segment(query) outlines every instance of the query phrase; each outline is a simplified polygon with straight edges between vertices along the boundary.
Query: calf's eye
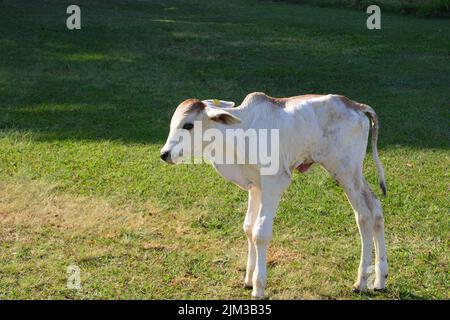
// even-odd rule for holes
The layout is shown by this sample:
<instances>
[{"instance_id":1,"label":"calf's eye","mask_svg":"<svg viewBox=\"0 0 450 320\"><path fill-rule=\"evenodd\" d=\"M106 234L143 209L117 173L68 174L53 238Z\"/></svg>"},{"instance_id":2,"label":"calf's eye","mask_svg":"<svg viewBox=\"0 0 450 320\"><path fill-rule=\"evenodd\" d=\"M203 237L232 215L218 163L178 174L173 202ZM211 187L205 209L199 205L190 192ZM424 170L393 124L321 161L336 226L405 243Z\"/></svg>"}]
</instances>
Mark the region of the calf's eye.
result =
<instances>
[{"instance_id":1,"label":"calf's eye","mask_svg":"<svg viewBox=\"0 0 450 320\"><path fill-rule=\"evenodd\" d=\"M183 129L190 130L192 129L194 125L191 123L187 123L183 125Z\"/></svg>"}]
</instances>

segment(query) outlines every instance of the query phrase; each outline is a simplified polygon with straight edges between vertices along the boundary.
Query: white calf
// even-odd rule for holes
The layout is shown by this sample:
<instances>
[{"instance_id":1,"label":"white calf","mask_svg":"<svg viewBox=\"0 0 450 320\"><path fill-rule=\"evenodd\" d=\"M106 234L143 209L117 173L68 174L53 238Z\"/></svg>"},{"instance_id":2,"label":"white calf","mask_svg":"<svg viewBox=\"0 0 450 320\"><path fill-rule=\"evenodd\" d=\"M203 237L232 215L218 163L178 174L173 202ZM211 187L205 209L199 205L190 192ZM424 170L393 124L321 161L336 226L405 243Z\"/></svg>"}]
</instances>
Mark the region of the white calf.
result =
<instances>
[{"instance_id":1,"label":"white calf","mask_svg":"<svg viewBox=\"0 0 450 320\"><path fill-rule=\"evenodd\" d=\"M219 173L249 192L248 208L244 223L244 229L248 239L248 258L244 287L253 289L252 294L253 298L263 298L266 284L266 255L269 242L272 236L273 222L282 193L290 183L292 172L296 169L302 172L307 171L312 164L317 163L325 168L345 191L354 211L361 238L361 256L357 278L352 290L359 291L367 290L367 280L372 262L372 240L374 241L376 258L374 289L385 289L388 271L384 235L384 225L381 205L364 178L362 172L363 160L365 156L370 125L369 117L372 122L372 143L373 157L378 170L382 192L386 193L383 169L377 154L378 121L374 110L369 106L355 102L338 95L307 95L288 98L273 98L261 93L252 93L247 96L240 106L233 108L234 102L189 99L180 104L172 117L169 136L165 145L161 151L161 158L168 163L178 163L180 153L172 151L177 143L174 139L176 130L185 129L194 134L194 121L201 121L203 131L212 128L223 131L227 128L279 129L280 142L279 147L280 168L275 175L261 175L261 166L257 164L224 164L212 163Z\"/></svg>"}]
</instances>

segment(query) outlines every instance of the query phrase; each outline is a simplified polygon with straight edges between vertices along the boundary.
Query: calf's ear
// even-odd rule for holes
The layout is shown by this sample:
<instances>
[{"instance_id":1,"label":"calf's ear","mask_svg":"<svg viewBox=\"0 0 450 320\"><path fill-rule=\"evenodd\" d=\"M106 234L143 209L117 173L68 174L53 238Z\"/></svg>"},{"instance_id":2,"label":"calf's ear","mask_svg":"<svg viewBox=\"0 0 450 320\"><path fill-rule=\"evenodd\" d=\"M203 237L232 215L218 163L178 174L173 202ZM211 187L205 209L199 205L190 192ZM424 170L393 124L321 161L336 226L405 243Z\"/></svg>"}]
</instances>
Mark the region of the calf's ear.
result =
<instances>
[{"instance_id":1,"label":"calf's ear","mask_svg":"<svg viewBox=\"0 0 450 320\"><path fill-rule=\"evenodd\" d=\"M201 102L203 102L208 106L212 107L225 108L231 108L235 106L235 102L230 101L226 101L217 99L208 99Z\"/></svg>"},{"instance_id":2,"label":"calf's ear","mask_svg":"<svg viewBox=\"0 0 450 320\"><path fill-rule=\"evenodd\" d=\"M237 117L231 114L226 111L219 109L207 107L205 110L207 117L211 120L220 123L228 125L236 124L241 122L241 120Z\"/></svg>"}]
</instances>

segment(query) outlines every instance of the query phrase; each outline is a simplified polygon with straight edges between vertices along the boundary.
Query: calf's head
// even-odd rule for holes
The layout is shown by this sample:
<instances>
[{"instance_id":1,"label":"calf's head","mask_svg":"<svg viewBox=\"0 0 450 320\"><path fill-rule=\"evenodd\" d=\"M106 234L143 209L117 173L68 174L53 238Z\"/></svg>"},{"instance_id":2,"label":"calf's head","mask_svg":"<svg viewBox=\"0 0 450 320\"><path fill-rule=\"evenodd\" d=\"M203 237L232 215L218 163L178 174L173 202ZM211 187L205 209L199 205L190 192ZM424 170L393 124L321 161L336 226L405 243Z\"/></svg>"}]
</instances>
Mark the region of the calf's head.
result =
<instances>
[{"instance_id":1,"label":"calf's head","mask_svg":"<svg viewBox=\"0 0 450 320\"><path fill-rule=\"evenodd\" d=\"M234 102L211 99L202 101L197 99L192 98L184 101L177 107L172 117L170 125L170 131L166 142L160 152L161 159L167 163L174 164L178 162L183 158L193 157L195 135L199 135L203 138L203 132L218 125L232 125L240 122L240 119L228 112L223 108L230 108L234 106ZM190 144L190 148L186 148L186 143L181 143L183 139L188 139ZM206 146L202 139L201 147Z\"/></svg>"}]
</instances>

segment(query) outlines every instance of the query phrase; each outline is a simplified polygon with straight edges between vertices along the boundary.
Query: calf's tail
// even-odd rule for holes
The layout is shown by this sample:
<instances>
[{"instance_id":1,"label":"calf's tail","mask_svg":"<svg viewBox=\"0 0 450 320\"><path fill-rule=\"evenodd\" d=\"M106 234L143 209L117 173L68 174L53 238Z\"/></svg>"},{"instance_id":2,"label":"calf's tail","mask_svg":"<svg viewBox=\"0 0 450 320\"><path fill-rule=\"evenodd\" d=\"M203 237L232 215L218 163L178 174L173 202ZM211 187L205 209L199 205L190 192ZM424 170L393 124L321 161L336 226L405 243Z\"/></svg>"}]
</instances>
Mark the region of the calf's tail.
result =
<instances>
[{"instance_id":1,"label":"calf's tail","mask_svg":"<svg viewBox=\"0 0 450 320\"><path fill-rule=\"evenodd\" d=\"M362 105L365 113L370 119L372 124L371 131L372 155L378 171L379 177L379 184L384 196L385 196L387 192L386 187L384 172L384 170L379 158L378 153L377 145L378 137L379 126L378 122L378 118L374 110L370 106L366 105Z\"/></svg>"}]
</instances>

